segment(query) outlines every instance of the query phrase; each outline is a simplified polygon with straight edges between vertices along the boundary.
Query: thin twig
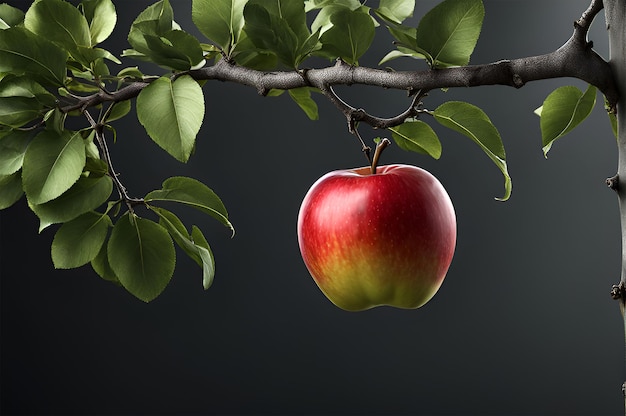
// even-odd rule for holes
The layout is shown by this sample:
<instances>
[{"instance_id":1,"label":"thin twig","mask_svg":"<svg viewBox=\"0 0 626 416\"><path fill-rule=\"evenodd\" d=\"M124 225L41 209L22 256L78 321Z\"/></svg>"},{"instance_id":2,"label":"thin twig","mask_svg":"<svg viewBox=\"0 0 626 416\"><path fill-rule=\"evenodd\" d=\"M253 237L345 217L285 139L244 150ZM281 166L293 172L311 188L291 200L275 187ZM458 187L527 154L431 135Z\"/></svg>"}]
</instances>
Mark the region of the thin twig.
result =
<instances>
[{"instance_id":1,"label":"thin twig","mask_svg":"<svg viewBox=\"0 0 626 416\"><path fill-rule=\"evenodd\" d=\"M102 157L107 164L109 175L112 179L115 185L121 200L125 203L130 211L134 212L133 208L135 205L144 204L144 200L140 198L134 198L129 196L125 187L119 179L118 174L116 173L112 163L112 159L109 152L108 146L105 139L103 130L104 126L100 123L96 122L88 111L83 111L83 113L89 122L95 133L96 140Z\"/></svg>"}]
</instances>

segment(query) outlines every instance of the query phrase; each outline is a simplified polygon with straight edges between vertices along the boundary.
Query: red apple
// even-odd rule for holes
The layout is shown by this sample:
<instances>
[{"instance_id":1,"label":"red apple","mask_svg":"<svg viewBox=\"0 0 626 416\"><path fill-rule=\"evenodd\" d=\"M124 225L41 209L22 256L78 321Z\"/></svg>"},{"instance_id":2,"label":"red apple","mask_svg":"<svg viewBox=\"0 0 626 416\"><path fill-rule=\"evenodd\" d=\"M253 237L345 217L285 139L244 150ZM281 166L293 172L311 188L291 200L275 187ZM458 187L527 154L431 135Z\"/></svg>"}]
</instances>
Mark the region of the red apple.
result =
<instances>
[{"instance_id":1,"label":"red apple","mask_svg":"<svg viewBox=\"0 0 626 416\"><path fill-rule=\"evenodd\" d=\"M446 190L432 174L418 167L398 164L374 168L368 167L330 172L319 179L310 189L303 200L299 213L297 230L300 250L305 264L320 289L336 306L349 311L359 311L382 305L404 308L418 308L430 300L441 286L452 259L456 240L456 221L454 209Z\"/></svg>"}]
</instances>

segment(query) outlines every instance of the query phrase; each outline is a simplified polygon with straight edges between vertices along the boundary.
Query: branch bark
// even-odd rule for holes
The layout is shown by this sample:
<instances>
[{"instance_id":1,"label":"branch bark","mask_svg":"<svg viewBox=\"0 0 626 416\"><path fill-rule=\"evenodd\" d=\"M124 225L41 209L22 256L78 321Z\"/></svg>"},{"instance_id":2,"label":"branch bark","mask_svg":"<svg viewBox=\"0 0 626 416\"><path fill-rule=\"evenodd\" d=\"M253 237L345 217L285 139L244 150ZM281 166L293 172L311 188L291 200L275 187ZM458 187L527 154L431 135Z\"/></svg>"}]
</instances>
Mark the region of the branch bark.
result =
<instances>
[{"instance_id":1,"label":"branch bark","mask_svg":"<svg viewBox=\"0 0 626 416\"><path fill-rule=\"evenodd\" d=\"M610 57L609 64L615 76L617 90L623 92L616 104L616 110L618 129L618 171L616 177L616 185L614 189L617 191L620 212L622 241L622 267L619 287L621 292L618 298L626 332L626 51L624 47L626 43L626 31L624 27L626 23L626 0L604 0L605 13L609 38L609 45ZM625 401L625 415L626 413L626 382L622 385Z\"/></svg>"},{"instance_id":2,"label":"branch bark","mask_svg":"<svg viewBox=\"0 0 626 416\"><path fill-rule=\"evenodd\" d=\"M406 119L416 115L416 109L412 107L392 118L380 118L348 105L334 93L332 86L360 84L390 89L406 90L411 93L418 91L426 92L433 89L459 87L472 87L486 85L502 85L520 88L528 82L553 78L572 77L583 80L597 87L606 97L613 109L619 98L618 88L613 77L612 67L592 49L592 43L586 40L590 24L603 6L602 0L593 0L590 6L574 24L574 33L563 46L551 53L540 55L479 65L419 71L394 71L364 67L354 67L340 60L330 67L293 71L279 71L265 72L242 67L223 59L212 66L183 73L197 80L216 80L241 84L255 88L260 95L265 95L272 89L288 90L303 87L317 88L351 121L361 121L377 128L387 128L402 124ZM80 99L74 104L64 107L63 111L83 110L107 102L118 102L136 97L143 88L149 85L149 81L132 83L118 91L112 93L104 91ZM172 77L183 75L179 73Z\"/></svg>"}]
</instances>

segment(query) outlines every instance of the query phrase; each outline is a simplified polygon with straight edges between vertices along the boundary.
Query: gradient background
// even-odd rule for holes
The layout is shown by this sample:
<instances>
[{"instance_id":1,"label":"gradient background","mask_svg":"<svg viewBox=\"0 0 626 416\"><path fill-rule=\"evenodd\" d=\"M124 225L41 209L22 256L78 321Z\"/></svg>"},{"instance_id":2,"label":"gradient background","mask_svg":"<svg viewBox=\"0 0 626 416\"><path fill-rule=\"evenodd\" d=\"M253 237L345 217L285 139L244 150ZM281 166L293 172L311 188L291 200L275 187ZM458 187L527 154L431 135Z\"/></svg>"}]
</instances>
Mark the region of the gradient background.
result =
<instances>
[{"instance_id":1,"label":"gradient background","mask_svg":"<svg viewBox=\"0 0 626 416\"><path fill-rule=\"evenodd\" d=\"M235 237L214 220L192 211L178 210L188 224L199 224L212 246L218 267L213 287L203 292L199 267L179 252L176 273L164 294L148 305L100 278L88 267L69 271L54 271L49 254L53 228L37 235L38 221L23 201L0 213L1 333L1 409L3 414L246 414L623 415L623 328L617 304L608 296L612 284L619 282L620 262L619 216L616 198L603 181L616 172L616 144L601 106L576 130L555 144L547 160L542 156L539 120L532 112L556 86L571 84L584 88L584 83L568 79L534 82L519 90L498 86L432 92L424 104L432 110L444 100L463 99L483 108L502 133L513 183L513 198L504 203L493 200L503 194L502 175L471 140L431 123L439 133L445 150L439 162L392 147L383 155L383 163L402 162L423 166L439 178L454 201L459 222L456 256L440 292L423 308L411 311L382 308L353 314L335 308L317 289L300 258L296 238L296 218L300 202L310 185L327 171L364 165L358 142L346 130L343 115L319 98L321 120L312 123L288 97L262 98L251 88L216 82L204 86L207 104L205 121L197 141L197 152L186 166L175 161L152 143L133 115L117 124L118 143L111 147L116 167L129 191L136 197L158 187L167 176L184 175L198 178L214 189L226 204L237 233ZM570 37L573 24L590 1L485 1L487 18L471 63L483 63L553 51ZM380 116L393 116L408 104L403 93L364 87L338 88L347 101ZM118 55L127 45L125 38L131 22L149 2L117 0L118 34L103 45ZM382 30L376 45L360 63L373 66L390 48L390 37ZM177 22L194 34L190 19L191 1L173 0ZM590 36L600 54L608 56L602 15L594 24ZM422 16L435 2L419 0L415 16ZM418 61L396 61L395 68L418 67ZM379 134L363 126L360 133L369 140ZM25 9L29 1L8 1Z\"/></svg>"}]
</instances>

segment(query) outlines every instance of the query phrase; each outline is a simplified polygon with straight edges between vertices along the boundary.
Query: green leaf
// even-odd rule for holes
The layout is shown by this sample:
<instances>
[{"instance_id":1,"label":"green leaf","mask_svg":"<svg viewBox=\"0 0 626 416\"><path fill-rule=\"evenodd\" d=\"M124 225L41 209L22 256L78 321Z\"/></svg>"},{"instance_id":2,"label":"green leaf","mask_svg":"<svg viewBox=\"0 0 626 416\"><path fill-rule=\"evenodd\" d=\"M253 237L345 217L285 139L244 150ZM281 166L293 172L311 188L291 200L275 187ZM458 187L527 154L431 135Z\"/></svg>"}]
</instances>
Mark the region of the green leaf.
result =
<instances>
[{"instance_id":1,"label":"green leaf","mask_svg":"<svg viewBox=\"0 0 626 416\"><path fill-rule=\"evenodd\" d=\"M166 228L173 239L185 252L190 257L203 269L203 286L205 290L208 289L214 279L215 269L214 259L207 242L200 230L195 226L193 226L192 236L189 235L186 228L177 216L171 212L162 208L151 207L152 210L157 213L160 218L159 223Z\"/></svg>"},{"instance_id":2,"label":"green leaf","mask_svg":"<svg viewBox=\"0 0 626 416\"><path fill-rule=\"evenodd\" d=\"M173 11L168 0L162 0L149 7L141 13L133 23L128 37L128 41L134 49L124 51L123 55L153 62L161 66L178 70L187 70L205 64L203 51L199 41L194 37L181 30L179 26L173 21Z\"/></svg>"},{"instance_id":3,"label":"green leaf","mask_svg":"<svg viewBox=\"0 0 626 416\"><path fill-rule=\"evenodd\" d=\"M117 15L114 4L111 0L84 0L79 4L89 25L90 36L92 45L96 45L107 39L112 33L117 21Z\"/></svg>"},{"instance_id":4,"label":"green leaf","mask_svg":"<svg viewBox=\"0 0 626 416\"><path fill-rule=\"evenodd\" d=\"M19 200L23 194L22 185L21 174L20 170L10 175L0 175L0 210L3 209L8 208Z\"/></svg>"},{"instance_id":5,"label":"green leaf","mask_svg":"<svg viewBox=\"0 0 626 416\"><path fill-rule=\"evenodd\" d=\"M54 107L56 104L56 98L42 86L30 78L13 76L9 75L0 80L0 97L21 97L34 99L39 103L41 107Z\"/></svg>"},{"instance_id":6,"label":"green leaf","mask_svg":"<svg viewBox=\"0 0 626 416\"><path fill-rule=\"evenodd\" d=\"M102 244L101 248L99 252L96 256L91 262L91 265L94 271L103 279L114 283L120 285L119 281L108 260L107 249L107 244Z\"/></svg>"},{"instance_id":7,"label":"green leaf","mask_svg":"<svg viewBox=\"0 0 626 416\"><path fill-rule=\"evenodd\" d=\"M144 199L146 203L152 203L156 201L165 201L181 203L195 208L207 214L211 215L234 232L234 228L228 219L228 215L225 207L221 200L212 190L202 183L194 179L185 177L173 177L165 180L162 185L162 189L153 191L147 194Z\"/></svg>"},{"instance_id":8,"label":"green leaf","mask_svg":"<svg viewBox=\"0 0 626 416\"><path fill-rule=\"evenodd\" d=\"M417 46L426 51L432 59L431 66L439 68L443 67L467 65L479 37L484 17L484 7L481 0L445 0L429 11L421 20L417 28Z\"/></svg>"},{"instance_id":9,"label":"green leaf","mask_svg":"<svg viewBox=\"0 0 626 416\"><path fill-rule=\"evenodd\" d=\"M16 26L22 23L25 15L23 11L17 8L11 6L3 2L0 6L0 29L7 29L10 27Z\"/></svg>"},{"instance_id":10,"label":"green leaf","mask_svg":"<svg viewBox=\"0 0 626 416\"><path fill-rule=\"evenodd\" d=\"M86 19L78 10L78 9L67 2L62 0L40 0L32 4L26 13L24 22L26 29L48 40L53 42L70 51L74 51L77 46L88 47L92 47L89 26Z\"/></svg>"},{"instance_id":11,"label":"green leaf","mask_svg":"<svg viewBox=\"0 0 626 416\"><path fill-rule=\"evenodd\" d=\"M373 40L375 32L375 26L371 17L360 9L353 11L347 8L343 8L332 14L331 18L332 26L321 35L320 40L323 45L322 52L327 56L341 57L343 60L352 65L358 65L358 60L369 48Z\"/></svg>"},{"instance_id":12,"label":"green leaf","mask_svg":"<svg viewBox=\"0 0 626 416\"><path fill-rule=\"evenodd\" d=\"M0 72L12 73L18 75L27 75L46 86L58 86L63 85L66 74L66 67L67 53L56 45L44 38L36 35L25 28L13 27L8 29L0 31Z\"/></svg>"},{"instance_id":13,"label":"green leaf","mask_svg":"<svg viewBox=\"0 0 626 416\"><path fill-rule=\"evenodd\" d=\"M181 30L173 21L173 11L168 1L161 1L145 10L132 24L128 39L134 49L124 51L123 55L153 62L163 67L179 70L185 70L204 65L204 54L200 42L194 37Z\"/></svg>"},{"instance_id":14,"label":"green leaf","mask_svg":"<svg viewBox=\"0 0 626 416\"><path fill-rule=\"evenodd\" d=\"M198 40L190 34L180 30L171 30L159 36L144 34L145 41L148 48L146 51L142 51L150 60L159 65L177 70L187 70L204 64L204 56L202 48Z\"/></svg>"},{"instance_id":15,"label":"green leaf","mask_svg":"<svg viewBox=\"0 0 626 416\"><path fill-rule=\"evenodd\" d=\"M311 97L311 89L308 87L300 87L302 88L291 89L288 91L290 96L298 105L305 113L310 120L315 120L319 119L318 108L316 103Z\"/></svg>"},{"instance_id":16,"label":"green leaf","mask_svg":"<svg viewBox=\"0 0 626 416\"><path fill-rule=\"evenodd\" d=\"M0 97L0 125L3 125L15 128L21 127L33 120L41 116L42 106L35 100L23 97Z\"/></svg>"},{"instance_id":17,"label":"green leaf","mask_svg":"<svg viewBox=\"0 0 626 416\"><path fill-rule=\"evenodd\" d=\"M321 9L311 24L311 31L315 33L318 31L322 34L333 26L331 19L332 15L344 9L348 9L354 11L362 7L361 3L357 0L324 0L315 5L312 6L310 1L305 3L305 11L311 6L311 10L316 9Z\"/></svg>"},{"instance_id":18,"label":"green leaf","mask_svg":"<svg viewBox=\"0 0 626 416\"><path fill-rule=\"evenodd\" d=\"M56 233L51 246L51 254L54 266L58 269L65 269L76 268L88 263L94 259L99 252L107 236L108 230L112 223L108 215L92 211L84 214L69 222L63 224Z\"/></svg>"},{"instance_id":19,"label":"green leaf","mask_svg":"<svg viewBox=\"0 0 626 416\"><path fill-rule=\"evenodd\" d=\"M185 75L172 82L168 77L161 77L142 90L137 99L137 115L140 122L145 128L149 136L162 148L181 162L186 162L189 158L194 147L196 136L201 126L204 115L204 98L200 85L189 76Z\"/></svg>"},{"instance_id":20,"label":"green leaf","mask_svg":"<svg viewBox=\"0 0 626 416\"><path fill-rule=\"evenodd\" d=\"M43 113L56 105L55 97L33 80L25 77L18 77L10 75L0 79L0 124L11 127L18 128L35 119L42 117Z\"/></svg>"},{"instance_id":21,"label":"green leaf","mask_svg":"<svg viewBox=\"0 0 626 416\"><path fill-rule=\"evenodd\" d=\"M237 45L233 53L234 59L237 64L245 67L262 71L268 71L276 67L278 63L278 57L272 52L258 50L247 37L243 36L243 38Z\"/></svg>"},{"instance_id":22,"label":"green leaf","mask_svg":"<svg viewBox=\"0 0 626 416\"><path fill-rule=\"evenodd\" d=\"M235 46L238 43L244 23L243 12L247 0L193 0L192 5L192 20L201 33L220 47L228 57Z\"/></svg>"},{"instance_id":23,"label":"green leaf","mask_svg":"<svg viewBox=\"0 0 626 416\"><path fill-rule=\"evenodd\" d=\"M46 129L54 132L60 135L64 133L65 129L65 122L68 114L62 112L59 107L57 107L51 110L44 116L44 120L46 125Z\"/></svg>"},{"instance_id":24,"label":"green leaf","mask_svg":"<svg viewBox=\"0 0 626 416\"><path fill-rule=\"evenodd\" d=\"M40 205L30 204L31 210L39 217L40 221L39 232L40 232L52 224L68 222L86 212L93 210L103 204L110 197L113 187L112 180L109 176L91 177L80 176L82 177L68 190L59 197L55 199Z\"/></svg>"},{"instance_id":25,"label":"green leaf","mask_svg":"<svg viewBox=\"0 0 626 416\"><path fill-rule=\"evenodd\" d=\"M432 63L432 58L428 52L417 46L417 32L415 28L393 23L389 23L388 28L390 33L396 40L395 45L396 43L397 50L389 52L378 64L381 64L400 57L410 57L416 59L425 59Z\"/></svg>"},{"instance_id":26,"label":"green leaf","mask_svg":"<svg viewBox=\"0 0 626 416\"><path fill-rule=\"evenodd\" d=\"M105 120L108 123L122 118L130 112L131 108L131 101L129 100L119 102L115 103L112 108Z\"/></svg>"},{"instance_id":27,"label":"green leaf","mask_svg":"<svg viewBox=\"0 0 626 416\"><path fill-rule=\"evenodd\" d=\"M439 159L442 152L442 147L437 135L431 127L424 122L418 120L416 121L408 121L396 127L389 128L392 132L392 136L397 145L404 150L416 152L429 155L435 159Z\"/></svg>"},{"instance_id":28,"label":"green leaf","mask_svg":"<svg viewBox=\"0 0 626 416\"><path fill-rule=\"evenodd\" d=\"M168 0L160 0L150 6L140 13L138 17L134 21L131 27L131 34L136 26L144 22L150 22L150 24L154 24L153 30L150 34L160 35L173 29L173 10Z\"/></svg>"},{"instance_id":29,"label":"green leaf","mask_svg":"<svg viewBox=\"0 0 626 416\"><path fill-rule=\"evenodd\" d=\"M107 246L107 255L110 266L122 285L133 295L145 302L149 302L158 296L168 284L173 274L175 266L175 252L172 240L165 228L155 222L126 213L117 222L114 227Z\"/></svg>"},{"instance_id":30,"label":"green leaf","mask_svg":"<svg viewBox=\"0 0 626 416\"><path fill-rule=\"evenodd\" d=\"M375 10L377 14L386 19L398 24L402 23L405 19L412 16L415 6L415 0L380 0L379 8Z\"/></svg>"},{"instance_id":31,"label":"green leaf","mask_svg":"<svg viewBox=\"0 0 626 416\"><path fill-rule=\"evenodd\" d=\"M288 67L295 68L317 45L317 37L311 35L306 25L306 19L304 11L304 2L295 0L249 0L244 9L245 24L244 29L247 36L257 48L263 51L270 51L276 54L280 61Z\"/></svg>"},{"instance_id":32,"label":"green leaf","mask_svg":"<svg viewBox=\"0 0 626 416\"><path fill-rule=\"evenodd\" d=\"M305 0L305 11L308 12L312 10L319 9L324 9L324 8L337 6L350 8L351 10L355 10L362 6L361 2L358 0Z\"/></svg>"},{"instance_id":33,"label":"green leaf","mask_svg":"<svg viewBox=\"0 0 626 416\"><path fill-rule=\"evenodd\" d=\"M574 86L566 86L558 88L549 95L544 102L540 112L540 123L544 156L546 156L555 140L565 135L577 126L591 113L596 101L596 87L590 85L584 93Z\"/></svg>"},{"instance_id":34,"label":"green leaf","mask_svg":"<svg viewBox=\"0 0 626 416\"><path fill-rule=\"evenodd\" d=\"M14 130L15 131L10 131L0 136L0 176L10 175L16 172L22 168L24 156L31 139L32 133L28 131L24 131Z\"/></svg>"},{"instance_id":35,"label":"green leaf","mask_svg":"<svg viewBox=\"0 0 626 416\"><path fill-rule=\"evenodd\" d=\"M57 198L70 188L80 177L86 160L84 143L80 133L65 131L61 134L46 129L37 135L29 145L24 156L23 167L23 179L24 189L29 200L33 204L41 204Z\"/></svg>"},{"instance_id":36,"label":"green leaf","mask_svg":"<svg viewBox=\"0 0 626 416\"><path fill-rule=\"evenodd\" d=\"M86 67L88 67L93 64L104 59L114 62L117 64L121 64L120 60L107 50L100 48L87 48L78 46L73 53L73 57L79 62ZM88 78L89 80L94 76L89 72ZM105 72L101 75L108 75L108 67Z\"/></svg>"},{"instance_id":37,"label":"green leaf","mask_svg":"<svg viewBox=\"0 0 626 416\"><path fill-rule=\"evenodd\" d=\"M198 253L202 259L203 277L203 288L206 290L212 285L215 273L215 263L213 254L206 239L199 228L193 224L192 229L191 237L198 249Z\"/></svg>"},{"instance_id":38,"label":"green leaf","mask_svg":"<svg viewBox=\"0 0 626 416\"><path fill-rule=\"evenodd\" d=\"M485 113L479 108L469 103L452 101L443 104L436 109L433 113L436 120L442 125L460 133L472 139L487 155L496 165L501 171L505 180L505 195L497 200L507 200L510 196L512 188L511 179L508 172L504 147L499 132Z\"/></svg>"}]
</instances>

